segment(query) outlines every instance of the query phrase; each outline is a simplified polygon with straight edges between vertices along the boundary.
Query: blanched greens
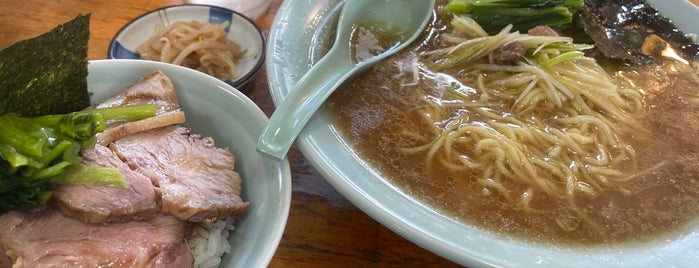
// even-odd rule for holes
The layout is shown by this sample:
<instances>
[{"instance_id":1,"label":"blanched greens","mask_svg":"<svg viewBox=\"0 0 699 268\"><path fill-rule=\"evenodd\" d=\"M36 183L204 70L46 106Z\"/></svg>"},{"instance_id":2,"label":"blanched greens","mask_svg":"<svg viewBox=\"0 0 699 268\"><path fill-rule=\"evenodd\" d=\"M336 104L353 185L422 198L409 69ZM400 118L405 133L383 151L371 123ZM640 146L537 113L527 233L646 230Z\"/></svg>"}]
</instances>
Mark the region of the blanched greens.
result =
<instances>
[{"instance_id":1,"label":"blanched greens","mask_svg":"<svg viewBox=\"0 0 699 268\"><path fill-rule=\"evenodd\" d=\"M154 116L157 108L155 104L142 105L97 109L58 115L48 115L30 118L17 116L13 113L0 115L0 172L0 211L37 207L46 203L56 185L67 183L85 183L121 187L126 186L119 170L112 168L81 166L80 150L92 148L95 144L96 134L104 130L109 120L137 120Z\"/></svg>"},{"instance_id":2,"label":"blanched greens","mask_svg":"<svg viewBox=\"0 0 699 268\"><path fill-rule=\"evenodd\" d=\"M554 26L561 26L569 23L573 20L573 15L581 9L583 5L583 0L453 0L445 7L445 11L460 14L467 15L479 23L484 30L490 34L495 34L509 24L513 25L513 30L518 31L525 31L539 25Z\"/></svg>"}]
</instances>

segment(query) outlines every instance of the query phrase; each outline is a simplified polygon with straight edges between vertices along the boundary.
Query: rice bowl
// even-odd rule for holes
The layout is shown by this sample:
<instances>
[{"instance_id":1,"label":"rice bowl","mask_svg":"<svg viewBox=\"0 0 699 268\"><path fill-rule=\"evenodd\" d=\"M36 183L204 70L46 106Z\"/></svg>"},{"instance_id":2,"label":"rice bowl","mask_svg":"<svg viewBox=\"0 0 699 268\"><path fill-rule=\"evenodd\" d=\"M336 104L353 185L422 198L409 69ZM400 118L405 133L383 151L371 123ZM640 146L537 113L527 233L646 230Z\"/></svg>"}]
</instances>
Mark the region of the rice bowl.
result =
<instances>
[{"instance_id":1,"label":"rice bowl","mask_svg":"<svg viewBox=\"0 0 699 268\"><path fill-rule=\"evenodd\" d=\"M192 251L199 256L210 255L207 261L217 262L218 254L225 252L218 267L263 267L269 264L281 238L287 220L290 203L291 189L290 167L287 161L278 162L266 158L256 152L254 141L261 131L267 119L263 112L243 94L222 81L196 71L176 65L140 60L98 60L89 62L88 89L92 94L92 101L95 103L114 95L148 72L159 69L169 76L178 91L180 105L187 115L187 120L184 126L191 128L194 132L215 138L217 146L228 147L237 158L236 167L243 180L241 197L250 203L247 215L242 219L236 221L232 230L232 220L211 224L206 229L198 229L197 233L208 233L209 238L206 244L199 245L199 250L206 251L204 255L198 254L196 248ZM230 234L226 239L226 233Z\"/></svg>"}]
</instances>

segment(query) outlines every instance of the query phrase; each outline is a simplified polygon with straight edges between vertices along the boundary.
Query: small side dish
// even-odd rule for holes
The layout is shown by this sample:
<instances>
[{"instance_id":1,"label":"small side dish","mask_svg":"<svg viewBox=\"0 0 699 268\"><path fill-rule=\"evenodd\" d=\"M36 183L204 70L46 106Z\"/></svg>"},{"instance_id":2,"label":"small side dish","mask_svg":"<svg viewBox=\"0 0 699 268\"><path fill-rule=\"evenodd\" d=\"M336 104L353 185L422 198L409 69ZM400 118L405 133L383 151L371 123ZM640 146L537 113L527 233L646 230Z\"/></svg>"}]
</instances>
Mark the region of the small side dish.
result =
<instances>
[{"instance_id":1,"label":"small side dish","mask_svg":"<svg viewBox=\"0 0 699 268\"><path fill-rule=\"evenodd\" d=\"M250 19L235 11L215 6L190 4L184 4L165 7L143 14L127 24L115 35L108 49L108 59L145 59L177 64L200 71L216 77L235 87L241 86L250 80L261 67L264 61L266 37L258 26ZM193 41L204 41L205 46L200 44L194 45ZM162 36L163 30L171 33Z\"/></svg>"},{"instance_id":2,"label":"small side dish","mask_svg":"<svg viewBox=\"0 0 699 268\"><path fill-rule=\"evenodd\" d=\"M222 24L193 21L177 21L158 30L147 40L138 47L136 51L142 59L159 61L179 65L198 70L223 80L235 80L238 76L236 64L244 55L246 51L241 49L239 45L226 38L226 28L230 22L226 22Z\"/></svg>"}]
</instances>

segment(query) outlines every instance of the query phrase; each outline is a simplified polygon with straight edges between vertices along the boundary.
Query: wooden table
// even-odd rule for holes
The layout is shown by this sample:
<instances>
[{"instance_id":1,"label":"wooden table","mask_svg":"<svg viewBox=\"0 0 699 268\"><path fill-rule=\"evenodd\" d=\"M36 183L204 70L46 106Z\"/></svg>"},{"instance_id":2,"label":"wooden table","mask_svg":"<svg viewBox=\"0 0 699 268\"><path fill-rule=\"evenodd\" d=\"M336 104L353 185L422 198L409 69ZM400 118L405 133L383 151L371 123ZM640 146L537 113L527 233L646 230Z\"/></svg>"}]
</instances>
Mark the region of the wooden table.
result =
<instances>
[{"instance_id":1,"label":"wooden table","mask_svg":"<svg viewBox=\"0 0 699 268\"><path fill-rule=\"evenodd\" d=\"M292 167L293 189L291 208L285 232L270 267L365 267L369 266L386 267L457 267L458 265L425 250L404 239L378 223L355 207L328 184L323 179L294 147L288 156ZM91 38L89 42L89 59L105 59L107 55L107 48L111 39L124 24L147 11L165 6L184 3L184 0L115 0L107 1L91 0L87 1L77 0L0 0L0 50L17 41L33 37L73 18L78 14L91 13ZM257 103L268 116L275 110L268 91L266 73L264 67L252 81L239 89ZM273 0L269 10L255 21L267 34L282 0ZM689 0L698 5L699 0Z\"/></svg>"},{"instance_id":2,"label":"wooden table","mask_svg":"<svg viewBox=\"0 0 699 268\"><path fill-rule=\"evenodd\" d=\"M294 147L289 155L293 180L293 190L291 208L285 232L270 267L365 267L369 266L388 267L398 266L407 267L437 266L442 267L457 267L454 263L429 252L404 239L378 223L354 206L336 191L315 171L296 148ZM91 13L91 37L89 43L89 59L106 59L109 43L118 30L129 21L148 11L165 6L185 3L185 0L43 0L0 0L0 49L7 47L17 41L33 37L48 31L59 24L69 21L79 14ZM273 112L274 108L268 89L266 74L264 67L252 81L239 89L257 103L268 116ZM255 21L267 34L282 0L273 0L269 10Z\"/></svg>"}]
</instances>

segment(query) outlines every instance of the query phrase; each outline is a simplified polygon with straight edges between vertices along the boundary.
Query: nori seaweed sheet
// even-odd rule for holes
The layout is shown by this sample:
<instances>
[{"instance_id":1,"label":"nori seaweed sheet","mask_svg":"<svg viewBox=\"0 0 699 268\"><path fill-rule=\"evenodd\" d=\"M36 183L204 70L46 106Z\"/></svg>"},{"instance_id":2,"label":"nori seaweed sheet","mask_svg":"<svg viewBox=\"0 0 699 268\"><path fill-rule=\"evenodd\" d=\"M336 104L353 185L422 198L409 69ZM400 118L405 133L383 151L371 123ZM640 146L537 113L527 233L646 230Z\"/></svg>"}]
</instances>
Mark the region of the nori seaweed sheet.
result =
<instances>
[{"instance_id":1,"label":"nori seaweed sheet","mask_svg":"<svg viewBox=\"0 0 699 268\"><path fill-rule=\"evenodd\" d=\"M672 21L665 17L645 0L617 0L613 1L603 0L586 0L580 15L581 22L584 30L594 41L596 48L609 59L620 59L625 62L637 65L647 64L660 61L655 55L646 55L641 49L648 35L655 34L670 45L682 58L690 61L699 55L699 45L676 27Z\"/></svg>"},{"instance_id":2,"label":"nori seaweed sheet","mask_svg":"<svg viewBox=\"0 0 699 268\"><path fill-rule=\"evenodd\" d=\"M62 114L83 109L90 105L90 95L87 89L87 53L88 47L90 14L78 16L72 20L56 27L48 32L33 38L20 41L5 49L0 52L0 114L12 112L22 116L29 117L50 114Z\"/></svg>"}]
</instances>

